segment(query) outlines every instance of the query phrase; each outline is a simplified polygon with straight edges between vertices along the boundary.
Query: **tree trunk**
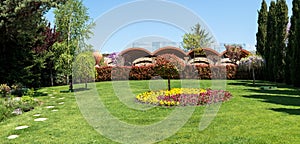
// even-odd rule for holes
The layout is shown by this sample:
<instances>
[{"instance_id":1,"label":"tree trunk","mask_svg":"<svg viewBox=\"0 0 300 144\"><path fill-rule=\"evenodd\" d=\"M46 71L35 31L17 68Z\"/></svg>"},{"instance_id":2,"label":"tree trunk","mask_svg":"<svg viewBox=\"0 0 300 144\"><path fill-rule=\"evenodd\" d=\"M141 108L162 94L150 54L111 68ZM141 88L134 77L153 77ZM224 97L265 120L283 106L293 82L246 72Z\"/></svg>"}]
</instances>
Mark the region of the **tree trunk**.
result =
<instances>
[{"instance_id":1,"label":"tree trunk","mask_svg":"<svg viewBox=\"0 0 300 144\"><path fill-rule=\"evenodd\" d=\"M170 91L171 90L170 81L170 77L168 77L168 90Z\"/></svg>"},{"instance_id":2,"label":"tree trunk","mask_svg":"<svg viewBox=\"0 0 300 144\"><path fill-rule=\"evenodd\" d=\"M51 86L55 85L54 84L53 76L52 67L50 69L50 74Z\"/></svg>"},{"instance_id":3,"label":"tree trunk","mask_svg":"<svg viewBox=\"0 0 300 144\"><path fill-rule=\"evenodd\" d=\"M69 75L68 74L66 75L67 81L66 79L66 84L70 84L69 81Z\"/></svg>"},{"instance_id":4,"label":"tree trunk","mask_svg":"<svg viewBox=\"0 0 300 144\"><path fill-rule=\"evenodd\" d=\"M255 85L255 73L254 68L252 68L252 72L253 80L253 85Z\"/></svg>"}]
</instances>

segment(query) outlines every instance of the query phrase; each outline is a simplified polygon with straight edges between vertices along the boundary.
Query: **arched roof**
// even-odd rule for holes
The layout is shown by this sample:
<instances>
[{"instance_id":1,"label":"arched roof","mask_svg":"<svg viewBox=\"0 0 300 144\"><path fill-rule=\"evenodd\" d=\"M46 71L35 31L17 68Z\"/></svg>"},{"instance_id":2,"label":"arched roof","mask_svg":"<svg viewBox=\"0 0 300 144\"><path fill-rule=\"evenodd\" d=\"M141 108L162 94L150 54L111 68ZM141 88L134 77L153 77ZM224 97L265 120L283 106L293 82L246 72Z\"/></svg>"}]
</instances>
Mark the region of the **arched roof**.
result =
<instances>
[{"instance_id":1,"label":"arched roof","mask_svg":"<svg viewBox=\"0 0 300 144\"><path fill-rule=\"evenodd\" d=\"M151 52L144 48L136 47L134 48L130 48L125 50L119 53L121 54L118 55L122 55L121 56L128 53L132 53L133 51L136 52L140 52L144 53L148 55L151 55Z\"/></svg>"},{"instance_id":2,"label":"arched roof","mask_svg":"<svg viewBox=\"0 0 300 144\"><path fill-rule=\"evenodd\" d=\"M177 47L167 46L168 47L163 47L158 49L152 53L146 49L144 48L134 47L136 48L130 48L123 51L119 54L122 58L125 66L131 66L135 60L136 60L143 57L150 57L157 56L165 54L173 54L183 60L185 60L185 57L189 57L188 61L189 60L193 59L193 51L185 52L181 49ZM211 63L215 63L217 62L219 58L225 57L226 50L221 53L221 54L214 50L215 49L207 48L203 48L206 54L206 58L211 61L209 62ZM250 52L244 49L242 49L242 58L247 56L251 53Z\"/></svg>"},{"instance_id":3,"label":"arched roof","mask_svg":"<svg viewBox=\"0 0 300 144\"><path fill-rule=\"evenodd\" d=\"M176 47L166 46L168 47L164 47L160 48L152 53L154 54L152 55L159 56L157 55L169 54L173 54L182 59L184 59L184 57L187 57L187 54L181 49L177 47Z\"/></svg>"},{"instance_id":4,"label":"arched roof","mask_svg":"<svg viewBox=\"0 0 300 144\"><path fill-rule=\"evenodd\" d=\"M220 55L220 53L219 53L213 49L209 48L202 48L206 55L207 56L215 56L219 57ZM191 58L195 57L193 55L194 51L192 50L188 52L187 55L191 57L189 58Z\"/></svg>"},{"instance_id":5,"label":"arched roof","mask_svg":"<svg viewBox=\"0 0 300 144\"><path fill-rule=\"evenodd\" d=\"M124 64L125 66L129 66L132 65L133 61L139 58L144 57L150 56L152 55L151 52L150 52L147 50L143 48L129 48L131 49L127 49L123 51L119 54L123 59L124 60Z\"/></svg>"},{"instance_id":6,"label":"arched roof","mask_svg":"<svg viewBox=\"0 0 300 144\"><path fill-rule=\"evenodd\" d=\"M207 57L209 55L220 56L220 53L215 50L211 48L203 48L204 52L205 50Z\"/></svg>"}]
</instances>

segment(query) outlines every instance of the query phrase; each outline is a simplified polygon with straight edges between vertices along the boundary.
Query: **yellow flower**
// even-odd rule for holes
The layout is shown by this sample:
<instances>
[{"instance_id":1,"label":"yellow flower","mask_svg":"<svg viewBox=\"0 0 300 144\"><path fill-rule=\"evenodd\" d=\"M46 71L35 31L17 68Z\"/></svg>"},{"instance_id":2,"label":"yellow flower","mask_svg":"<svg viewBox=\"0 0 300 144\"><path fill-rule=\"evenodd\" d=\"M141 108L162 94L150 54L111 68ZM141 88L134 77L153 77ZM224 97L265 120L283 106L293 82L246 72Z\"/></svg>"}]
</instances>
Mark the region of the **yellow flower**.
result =
<instances>
[{"instance_id":1,"label":"yellow flower","mask_svg":"<svg viewBox=\"0 0 300 144\"><path fill-rule=\"evenodd\" d=\"M201 88L200 93L206 93L207 91L208 90L202 89Z\"/></svg>"},{"instance_id":2,"label":"yellow flower","mask_svg":"<svg viewBox=\"0 0 300 144\"><path fill-rule=\"evenodd\" d=\"M169 101L168 100L167 105L170 106L171 102Z\"/></svg>"},{"instance_id":3,"label":"yellow flower","mask_svg":"<svg viewBox=\"0 0 300 144\"><path fill-rule=\"evenodd\" d=\"M159 103L161 104L159 105L164 105L164 103L161 99Z\"/></svg>"}]
</instances>

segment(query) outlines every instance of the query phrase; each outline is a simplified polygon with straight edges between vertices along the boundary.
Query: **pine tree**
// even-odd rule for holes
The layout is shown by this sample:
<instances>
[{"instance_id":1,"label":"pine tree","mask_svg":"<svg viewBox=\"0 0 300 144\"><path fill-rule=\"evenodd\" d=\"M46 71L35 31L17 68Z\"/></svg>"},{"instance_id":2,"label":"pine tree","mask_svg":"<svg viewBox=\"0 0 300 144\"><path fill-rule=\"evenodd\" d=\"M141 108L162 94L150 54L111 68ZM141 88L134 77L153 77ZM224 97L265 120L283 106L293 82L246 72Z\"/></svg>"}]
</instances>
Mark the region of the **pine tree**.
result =
<instances>
[{"instance_id":1,"label":"pine tree","mask_svg":"<svg viewBox=\"0 0 300 144\"><path fill-rule=\"evenodd\" d=\"M267 18L268 14L267 5L265 1L265 0L262 1L260 12L259 10L258 13L258 22L257 20L258 26L258 31L256 35L257 44L256 45L257 52L256 53L263 56L264 58L264 53L266 41L267 29Z\"/></svg>"},{"instance_id":2,"label":"pine tree","mask_svg":"<svg viewBox=\"0 0 300 144\"><path fill-rule=\"evenodd\" d=\"M286 48L286 37L287 33L288 15L288 7L285 0L277 0L276 7L276 39L274 42L274 55L273 71L274 77L276 82L282 82L284 78L284 51Z\"/></svg>"},{"instance_id":3,"label":"pine tree","mask_svg":"<svg viewBox=\"0 0 300 144\"><path fill-rule=\"evenodd\" d=\"M214 42L213 39L208 32L206 32L205 28L204 30L198 22L194 27L191 28L192 32L193 33L188 33L184 34L183 39L183 48L187 50L192 50L194 49L207 47L211 45Z\"/></svg>"},{"instance_id":4,"label":"pine tree","mask_svg":"<svg viewBox=\"0 0 300 144\"><path fill-rule=\"evenodd\" d=\"M266 64L265 73L267 80L274 80L275 77L274 76L273 70L274 64L274 50L276 47L275 43L276 39L276 24L277 26L276 17L276 3L273 1L271 1L271 3L269 7L268 17L267 24L267 36L266 45L264 53Z\"/></svg>"}]
</instances>

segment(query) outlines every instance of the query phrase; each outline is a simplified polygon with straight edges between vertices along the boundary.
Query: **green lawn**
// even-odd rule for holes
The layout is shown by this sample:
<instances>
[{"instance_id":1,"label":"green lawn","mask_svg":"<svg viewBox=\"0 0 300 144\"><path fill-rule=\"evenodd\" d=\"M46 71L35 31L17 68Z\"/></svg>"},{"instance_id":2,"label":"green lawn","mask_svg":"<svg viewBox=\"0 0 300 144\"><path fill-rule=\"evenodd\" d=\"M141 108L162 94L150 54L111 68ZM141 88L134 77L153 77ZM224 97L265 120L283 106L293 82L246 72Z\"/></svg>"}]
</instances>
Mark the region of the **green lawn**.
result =
<instances>
[{"instance_id":1,"label":"green lawn","mask_svg":"<svg viewBox=\"0 0 300 144\"><path fill-rule=\"evenodd\" d=\"M154 124L164 120L175 111L180 111L186 108L180 108L154 107L135 103L134 98L136 94L149 90L149 86L149 81L130 81L129 88L117 87L127 83L123 81L119 82L106 82L96 83L97 91L92 91L94 89L78 91L74 93L60 93L60 91L68 89L68 86L43 88L39 92L48 94L48 96L35 97L44 102L41 106L20 116L14 117L0 123L0 143L64 143L117 143L99 134L98 131L113 129L118 129L118 125L111 126L114 120L113 118L110 123L105 116L103 108L107 109L111 115L128 124L142 126ZM157 143L201 143L224 144L249 143L263 143L267 144L274 143L282 144L287 143L299 143L300 139L300 91L294 88L284 85L278 85L278 89L266 90L260 90L260 86L265 85L273 85L270 83L258 82L257 86L251 85L251 81L241 81L227 80L226 90L231 92L233 96L231 100L222 104L216 116L207 128L201 131L199 129L199 123L205 110L206 106L197 107L189 119L177 132L168 138ZM158 140L163 133L171 129L169 125L165 125L161 131L152 131L151 135L155 136ZM200 88L214 87L209 80L200 80ZM180 87L181 83L177 80L172 80L172 87ZM44 117L49 119L42 122L35 122L34 118ZM119 131L114 131L115 135L122 135L122 131L126 131L123 127L119 127ZM15 130L16 126L26 125L30 127L22 130ZM8 135L16 134L20 136L12 140L7 139ZM95 125L95 129L87 122L83 115L87 116L87 120ZM48 106L55 106L56 112L46 108ZM181 119L175 118L173 123L179 123ZM123 102L120 101L116 94L120 95ZM97 103L98 99L102 101L103 105ZM33 114L42 114L38 117L34 117ZM131 138L127 137L125 141L129 142ZM86 112L82 115L80 110ZM76 99L81 102L78 105ZM188 114L182 113L183 117ZM141 134L140 140L144 138ZM96 97L91 96L96 93ZM141 131L137 127L136 131ZM150 85L154 85L152 81ZM100 122L108 122L104 124Z\"/></svg>"}]
</instances>

